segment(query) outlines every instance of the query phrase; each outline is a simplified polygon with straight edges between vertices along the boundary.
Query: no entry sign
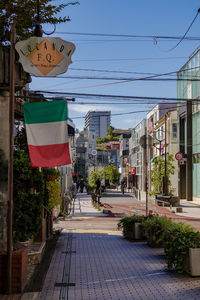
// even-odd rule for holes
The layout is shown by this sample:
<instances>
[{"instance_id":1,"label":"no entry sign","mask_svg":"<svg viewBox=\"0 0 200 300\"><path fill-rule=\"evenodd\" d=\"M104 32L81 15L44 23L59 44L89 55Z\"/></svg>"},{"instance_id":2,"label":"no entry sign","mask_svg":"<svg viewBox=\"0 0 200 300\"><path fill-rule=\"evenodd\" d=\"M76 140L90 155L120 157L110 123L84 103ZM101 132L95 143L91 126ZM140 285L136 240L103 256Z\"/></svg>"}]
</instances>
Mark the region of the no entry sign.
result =
<instances>
[{"instance_id":1,"label":"no entry sign","mask_svg":"<svg viewBox=\"0 0 200 300\"><path fill-rule=\"evenodd\" d=\"M183 154L180 152L176 153L175 156L176 160L182 160L183 158Z\"/></svg>"}]
</instances>

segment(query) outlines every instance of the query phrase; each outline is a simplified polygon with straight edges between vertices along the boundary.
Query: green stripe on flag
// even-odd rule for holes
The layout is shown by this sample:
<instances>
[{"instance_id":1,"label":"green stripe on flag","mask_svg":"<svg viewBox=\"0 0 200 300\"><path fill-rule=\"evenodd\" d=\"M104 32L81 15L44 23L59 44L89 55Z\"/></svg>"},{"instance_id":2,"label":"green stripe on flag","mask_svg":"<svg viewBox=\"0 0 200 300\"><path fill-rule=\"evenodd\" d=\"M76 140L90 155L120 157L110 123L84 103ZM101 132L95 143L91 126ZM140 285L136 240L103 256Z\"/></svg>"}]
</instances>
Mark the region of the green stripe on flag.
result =
<instances>
[{"instance_id":1,"label":"green stripe on flag","mask_svg":"<svg viewBox=\"0 0 200 300\"><path fill-rule=\"evenodd\" d=\"M25 124L32 124L41 123L56 122L63 121L67 120L67 104L66 100L55 100L53 101L29 103L27 103L23 104L23 108Z\"/></svg>"}]
</instances>

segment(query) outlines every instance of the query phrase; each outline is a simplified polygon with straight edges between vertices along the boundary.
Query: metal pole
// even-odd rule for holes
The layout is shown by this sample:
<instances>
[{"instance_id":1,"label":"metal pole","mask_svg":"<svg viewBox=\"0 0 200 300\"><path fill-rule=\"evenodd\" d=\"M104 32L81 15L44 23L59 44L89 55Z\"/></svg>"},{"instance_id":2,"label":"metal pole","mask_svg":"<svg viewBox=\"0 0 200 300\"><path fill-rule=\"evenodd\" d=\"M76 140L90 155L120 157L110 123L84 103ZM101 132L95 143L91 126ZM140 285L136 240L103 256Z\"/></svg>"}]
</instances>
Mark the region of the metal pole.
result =
<instances>
[{"instance_id":1,"label":"metal pole","mask_svg":"<svg viewBox=\"0 0 200 300\"><path fill-rule=\"evenodd\" d=\"M12 260L13 242L12 229L13 207L13 160L14 138L14 116L15 94L15 40L16 38L15 25L14 22L11 26L11 35L10 39L11 43L10 48L10 94L9 117L9 148L8 171L8 212L7 235L7 291L10 295L12 291L11 281L12 283Z\"/></svg>"},{"instance_id":2,"label":"metal pole","mask_svg":"<svg viewBox=\"0 0 200 300\"><path fill-rule=\"evenodd\" d=\"M148 216L149 212L148 194L148 162L147 157L148 159L147 152L148 152L147 141L148 134L147 133L147 129L146 127L145 143L145 167L146 171L145 169L146 176L145 180L146 186L146 216Z\"/></svg>"},{"instance_id":3,"label":"metal pole","mask_svg":"<svg viewBox=\"0 0 200 300\"><path fill-rule=\"evenodd\" d=\"M161 140L159 140L159 154L160 158L159 165L159 175L161 178ZM161 184L159 188L159 192L161 193L162 189L162 177L161 180Z\"/></svg>"},{"instance_id":4,"label":"metal pole","mask_svg":"<svg viewBox=\"0 0 200 300\"><path fill-rule=\"evenodd\" d=\"M166 136L167 130L166 131L167 124L166 119L167 121L167 116L165 113L165 171L164 186L164 190L165 188L164 193L167 197L168 193L168 189L167 174L167 140Z\"/></svg>"},{"instance_id":5,"label":"metal pole","mask_svg":"<svg viewBox=\"0 0 200 300\"><path fill-rule=\"evenodd\" d=\"M187 139L187 156L186 175L186 196L188 201L192 201L193 199L193 182L192 165L193 167L192 160L192 102L191 100L187 100L186 109L187 107L187 127L186 131Z\"/></svg>"}]
</instances>

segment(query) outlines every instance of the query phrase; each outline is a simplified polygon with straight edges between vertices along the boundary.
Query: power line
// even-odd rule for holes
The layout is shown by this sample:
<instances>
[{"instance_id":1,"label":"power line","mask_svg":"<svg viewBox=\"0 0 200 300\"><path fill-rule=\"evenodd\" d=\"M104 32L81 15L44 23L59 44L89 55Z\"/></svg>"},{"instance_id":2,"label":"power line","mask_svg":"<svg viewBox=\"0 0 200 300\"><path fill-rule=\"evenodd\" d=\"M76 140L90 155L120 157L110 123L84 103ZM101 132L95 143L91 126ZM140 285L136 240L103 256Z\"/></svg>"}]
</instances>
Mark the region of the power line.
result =
<instances>
[{"instance_id":1,"label":"power line","mask_svg":"<svg viewBox=\"0 0 200 300\"><path fill-rule=\"evenodd\" d=\"M74 62L83 62L87 61L85 62L93 61L91 62L95 61L93 62L100 61L141 61L156 60L160 60L177 59L181 59L186 57L182 57L166 58L158 58L160 57L155 58L151 58L145 57L147 58L108 58L104 59L106 58L90 59L82 59L72 61Z\"/></svg>"},{"instance_id":2,"label":"power line","mask_svg":"<svg viewBox=\"0 0 200 300\"><path fill-rule=\"evenodd\" d=\"M153 75L160 75L158 74L153 73L141 72L125 71L117 70L100 69L95 69L79 68L69 68L69 70L78 71L94 72L112 73L117 73L132 74L138 74ZM58 78L64 78L63 76L59 77L58 75Z\"/></svg>"},{"instance_id":3,"label":"power line","mask_svg":"<svg viewBox=\"0 0 200 300\"><path fill-rule=\"evenodd\" d=\"M185 39L186 39L186 36L189 31L190 30L198 15L200 11L200 10L199 8L195 16L190 25L183 36L180 40L175 46L168 50L166 51L169 52L173 50L178 47L179 44Z\"/></svg>"},{"instance_id":4,"label":"power line","mask_svg":"<svg viewBox=\"0 0 200 300\"><path fill-rule=\"evenodd\" d=\"M164 76L173 74L177 73L177 71L173 71L173 72L162 73L157 75L152 75L145 77L131 79L131 78L123 80L119 80L118 82L116 81L113 82L93 85L80 87L70 88L71 89L76 89L92 87L113 85L117 84L133 82L134 81L145 80L149 79L148 80L152 78ZM199 67L195 67L193 68L188 69L191 70L199 69ZM180 78L177 79L180 80ZM185 69L184 71L186 71ZM85 79L87 79L86 77ZM184 79L183 77L182 79ZM113 80L115 80L114 78Z\"/></svg>"},{"instance_id":5,"label":"power line","mask_svg":"<svg viewBox=\"0 0 200 300\"><path fill-rule=\"evenodd\" d=\"M138 38L161 39L165 39L169 40L170 39L175 40L179 40L183 37L176 36L172 36L156 35L138 35L126 34L122 34L98 33L93 33L75 32L55 32L58 34L76 35L85 36L96 36L113 37L117 37L128 38L126 37L133 38ZM200 39L199 37L185 37L186 40L199 41ZM193 23L195 20L194 18Z\"/></svg>"},{"instance_id":6,"label":"power line","mask_svg":"<svg viewBox=\"0 0 200 300\"><path fill-rule=\"evenodd\" d=\"M69 76L61 76L57 78L70 79L76 79L93 80L111 80L128 81L140 80L149 81L200 81L200 77L198 78L193 78L189 79L185 78L149 78L138 78L120 77L104 77L86 76L81 76L71 75ZM161 75L152 75L155 76L163 76Z\"/></svg>"},{"instance_id":7,"label":"power line","mask_svg":"<svg viewBox=\"0 0 200 300\"><path fill-rule=\"evenodd\" d=\"M38 90L34 90L36 91L31 91L31 92L47 94L56 95L60 95L64 97L86 98L95 98L100 99L98 98L117 99L124 99L129 100L127 99L133 100L137 99L139 100L143 99L148 100L175 101L195 101L200 102L200 100L196 99L175 98L169 97L158 97L140 96L132 96L118 95L100 94L81 93L60 92Z\"/></svg>"},{"instance_id":8,"label":"power line","mask_svg":"<svg viewBox=\"0 0 200 300\"><path fill-rule=\"evenodd\" d=\"M140 111L134 111L123 113L119 113L111 114L111 116L118 116L125 115L134 114L138 113L137 114L139 113L150 112L150 110L144 110ZM72 117L72 119L83 119L86 117ZM162 108L158 110L165 110L166 110L167 107L163 108L163 109ZM169 107L169 111L172 110L174 109Z\"/></svg>"}]
</instances>

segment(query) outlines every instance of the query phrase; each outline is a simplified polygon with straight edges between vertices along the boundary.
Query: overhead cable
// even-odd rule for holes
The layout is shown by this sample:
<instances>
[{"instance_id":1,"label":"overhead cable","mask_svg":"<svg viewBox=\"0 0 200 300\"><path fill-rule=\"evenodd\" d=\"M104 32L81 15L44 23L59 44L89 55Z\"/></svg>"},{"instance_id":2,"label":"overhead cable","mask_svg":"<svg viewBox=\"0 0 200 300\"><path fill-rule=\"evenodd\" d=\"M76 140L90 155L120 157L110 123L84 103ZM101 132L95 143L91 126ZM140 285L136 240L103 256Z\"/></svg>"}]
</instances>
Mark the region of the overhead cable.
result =
<instances>
[{"instance_id":1,"label":"overhead cable","mask_svg":"<svg viewBox=\"0 0 200 300\"><path fill-rule=\"evenodd\" d=\"M128 38L126 37L133 38L146 38L153 39L151 38L162 39L167 39L180 40L181 37L177 36L173 36L157 35L142 35L124 34L119 34L101 33L93 33L75 32L55 32L58 34L74 35L89 36L98 36L117 37ZM200 37L185 37L185 39L189 40L198 41L200 40ZM195 16L195 18L190 26L193 24L197 16Z\"/></svg>"}]
</instances>

